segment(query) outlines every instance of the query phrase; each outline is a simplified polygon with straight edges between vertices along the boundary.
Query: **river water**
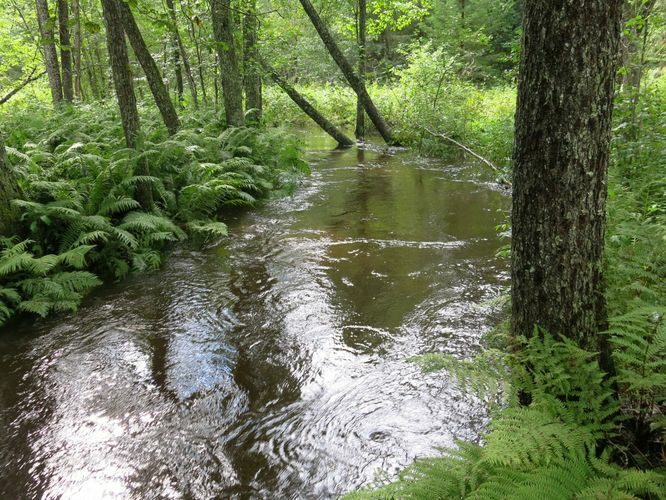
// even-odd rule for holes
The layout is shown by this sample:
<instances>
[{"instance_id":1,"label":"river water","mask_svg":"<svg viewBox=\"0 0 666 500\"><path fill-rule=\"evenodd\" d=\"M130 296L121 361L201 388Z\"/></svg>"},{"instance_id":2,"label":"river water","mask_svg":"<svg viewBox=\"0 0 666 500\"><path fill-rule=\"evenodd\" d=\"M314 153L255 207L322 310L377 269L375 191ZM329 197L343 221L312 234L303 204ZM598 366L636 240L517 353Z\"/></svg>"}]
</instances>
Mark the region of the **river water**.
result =
<instances>
[{"instance_id":1,"label":"river water","mask_svg":"<svg viewBox=\"0 0 666 500\"><path fill-rule=\"evenodd\" d=\"M479 350L483 333L489 329L497 315L491 304L508 282L507 262L494 256L500 244L494 227L504 221L509 200L479 168L417 157L414 153L375 148L334 151L328 139L312 135L306 144L313 171L292 197L270 202L229 222L231 239L206 251L176 250L160 271L136 277L93 294L76 315L16 326L0 336L0 498L141 498L328 498L393 476L416 457L436 454L438 448L453 445L455 439L476 440L487 421L486 408L443 373L425 375L407 358L435 350L467 358Z\"/></svg>"}]
</instances>

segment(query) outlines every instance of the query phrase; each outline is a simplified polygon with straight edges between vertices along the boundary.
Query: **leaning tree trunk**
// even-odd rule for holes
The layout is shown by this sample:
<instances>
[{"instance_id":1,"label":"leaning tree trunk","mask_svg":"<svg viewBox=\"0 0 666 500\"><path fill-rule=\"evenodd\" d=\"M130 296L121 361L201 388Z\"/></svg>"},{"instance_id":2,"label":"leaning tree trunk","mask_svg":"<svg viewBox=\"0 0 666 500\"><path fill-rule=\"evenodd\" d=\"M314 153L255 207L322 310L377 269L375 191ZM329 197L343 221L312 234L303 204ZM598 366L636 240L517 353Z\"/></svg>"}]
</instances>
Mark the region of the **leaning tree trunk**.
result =
<instances>
[{"instance_id":1,"label":"leaning tree trunk","mask_svg":"<svg viewBox=\"0 0 666 500\"><path fill-rule=\"evenodd\" d=\"M0 236L10 236L14 234L17 215L16 211L11 202L11 201L20 197L20 190L15 176L10 166L7 158L4 140L4 137L0 131Z\"/></svg>"},{"instance_id":2,"label":"leaning tree trunk","mask_svg":"<svg viewBox=\"0 0 666 500\"><path fill-rule=\"evenodd\" d=\"M175 134L180 126L179 119L157 65L154 60L144 40L130 8L128 4L121 0L116 0L122 20L125 33L126 33L135 54L144 72L153 97L162 117L164 123L170 135Z\"/></svg>"},{"instance_id":3,"label":"leaning tree trunk","mask_svg":"<svg viewBox=\"0 0 666 500\"><path fill-rule=\"evenodd\" d=\"M42 44L43 55L53 102L56 105L61 103L63 98L63 91L53 30L54 22L50 15L47 0L36 0L36 8L39 27Z\"/></svg>"},{"instance_id":4,"label":"leaning tree trunk","mask_svg":"<svg viewBox=\"0 0 666 500\"><path fill-rule=\"evenodd\" d=\"M359 77L365 85L366 65L366 49L367 27L367 9L366 0L358 0L358 22L357 29L359 57L358 64ZM363 140L365 136L365 111L361 99L357 97L357 111L356 118L355 137L359 140Z\"/></svg>"},{"instance_id":5,"label":"leaning tree trunk","mask_svg":"<svg viewBox=\"0 0 666 500\"><path fill-rule=\"evenodd\" d=\"M580 0L576 1L532 0L525 3L523 46L520 69L515 135L513 186L512 293L512 328L516 335L532 336L535 326L573 339L581 346L608 350L597 333L607 320L602 275L607 177L614 84L622 18L622 0ZM611 366L608 358L601 356L606 368Z\"/></svg>"},{"instance_id":6,"label":"leaning tree trunk","mask_svg":"<svg viewBox=\"0 0 666 500\"><path fill-rule=\"evenodd\" d=\"M328 50L330 54L340 68L351 87L356 93L368 115L379 132L387 143L392 144L393 140L390 128L374 104L362 80L354 71L352 66L337 45L327 27L309 0L299 0L304 9Z\"/></svg>"},{"instance_id":7,"label":"leaning tree trunk","mask_svg":"<svg viewBox=\"0 0 666 500\"><path fill-rule=\"evenodd\" d=\"M247 9L244 15L243 24L244 46L244 82L246 101L246 108L249 110L254 110L252 117L253 121L260 122L263 108L262 97L262 81L257 65L257 43L258 21L256 7L256 0L248 0L247 5Z\"/></svg>"},{"instance_id":8,"label":"leaning tree trunk","mask_svg":"<svg viewBox=\"0 0 666 500\"><path fill-rule=\"evenodd\" d=\"M343 148L352 146L355 143L349 138L319 112L299 93L266 62L258 59L266 72L271 78L301 109L304 112L328 134L337 141L339 147Z\"/></svg>"},{"instance_id":9,"label":"leaning tree trunk","mask_svg":"<svg viewBox=\"0 0 666 500\"><path fill-rule=\"evenodd\" d=\"M69 21L69 8L67 0L57 0L59 30L60 48L60 59L62 70L62 76L63 96L66 101L72 103L74 96L71 47Z\"/></svg>"},{"instance_id":10,"label":"leaning tree trunk","mask_svg":"<svg viewBox=\"0 0 666 500\"><path fill-rule=\"evenodd\" d=\"M136 98L133 88L130 70L130 64L125 41L125 34L123 28L123 21L119 7L120 0L101 0L106 28L107 45L115 91L119 107L127 148L136 149L139 144L140 124ZM139 183L137 190L137 199L144 209L148 210L152 208L153 202L151 186L145 183ZM140 160L136 169L136 175L149 175L148 165Z\"/></svg>"},{"instance_id":11,"label":"leaning tree trunk","mask_svg":"<svg viewBox=\"0 0 666 500\"><path fill-rule=\"evenodd\" d=\"M214 35L219 61L223 91L223 96L227 125L232 126L242 126L244 122L242 95L242 86L236 53L234 35L234 26L231 11L230 0L211 0L211 12Z\"/></svg>"},{"instance_id":12,"label":"leaning tree trunk","mask_svg":"<svg viewBox=\"0 0 666 500\"><path fill-rule=\"evenodd\" d=\"M179 32L175 8L173 0L167 0L167 9L168 9L172 26L171 27L172 34L175 41L182 61L191 95L193 107L198 110L198 96L197 89L190 64L188 55L186 51ZM181 77L181 85L182 83L182 75Z\"/></svg>"}]
</instances>

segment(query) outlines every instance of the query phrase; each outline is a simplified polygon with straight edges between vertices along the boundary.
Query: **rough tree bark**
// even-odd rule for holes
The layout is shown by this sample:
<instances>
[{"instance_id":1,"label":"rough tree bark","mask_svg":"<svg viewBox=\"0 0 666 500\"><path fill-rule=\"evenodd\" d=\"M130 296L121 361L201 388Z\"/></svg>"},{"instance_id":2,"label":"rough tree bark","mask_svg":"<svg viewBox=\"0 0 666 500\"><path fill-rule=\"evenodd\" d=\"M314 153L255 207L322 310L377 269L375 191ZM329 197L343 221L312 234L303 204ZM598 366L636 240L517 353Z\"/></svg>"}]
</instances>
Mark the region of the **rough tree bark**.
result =
<instances>
[{"instance_id":1,"label":"rough tree bark","mask_svg":"<svg viewBox=\"0 0 666 500\"><path fill-rule=\"evenodd\" d=\"M394 144L390 128L374 104L363 82L360 78L354 71L352 66L337 45L327 27L309 0L299 0L330 54L341 70L346 79L352 88L356 93L368 115L379 132L387 143Z\"/></svg>"},{"instance_id":2,"label":"rough tree bark","mask_svg":"<svg viewBox=\"0 0 666 500\"><path fill-rule=\"evenodd\" d=\"M613 93L622 18L622 0L532 0L525 3L523 45L520 69L515 135L513 184L512 295L512 326L514 334L531 336L536 325L573 339L582 346L608 351L597 333L607 320L602 275L607 177ZM602 363L609 369L611 361L602 354Z\"/></svg>"},{"instance_id":3,"label":"rough tree bark","mask_svg":"<svg viewBox=\"0 0 666 500\"><path fill-rule=\"evenodd\" d=\"M36 8L39 27L42 44L43 55L53 102L56 106L63 101L63 91L57 54L54 37L54 20L50 15L47 0L36 0Z\"/></svg>"},{"instance_id":4,"label":"rough tree bark","mask_svg":"<svg viewBox=\"0 0 666 500\"><path fill-rule=\"evenodd\" d=\"M83 100L82 75L82 40L81 25L80 0L72 0L72 15L74 18L74 43L73 48L74 70L74 93L76 100Z\"/></svg>"},{"instance_id":5,"label":"rough tree bark","mask_svg":"<svg viewBox=\"0 0 666 500\"><path fill-rule=\"evenodd\" d=\"M139 144L140 128L140 123L136 99L133 88L122 18L118 5L119 0L101 0L103 13L106 29L107 44L115 91L119 108L127 147L136 150ZM148 184L139 183L137 189L137 199L144 209L150 210L153 204L152 189ZM135 170L137 175L150 175L147 163L139 161Z\"/></svg>"},{"instance_id":6,"label":"rough tree bark","mask_svg":"<svg viewBox=\"0 0 666 500\"><path fill-rule=\"evenodd\" d=\"M319 112L299 93L267 63L263 60L259 60L261 65L271 78L301 109L305 113L338 143L338 147L349 147L355 143L349 138Z\"/></svg>"},{"instance_id":7,"label":"rough tree bark","mask_svg":"<svg viewBox=\"0 0 666 500\"><path fill-rule=\"evenodd\" d=\"M359 57L358 64L358 70L361 81L365 84L366 66L366 49L367 27L367 4L366 0L358 0L358 24L357 28ZM355 137L359 140L363 140L365 136L365 111L360 98L357 98L357 108L355 132Z\"/></svg>"},{"instance_id":8,"label":"rough tree bark","mask_svg":"<svg viewBox=\"0 0 666 500\"><path fill-rule=\"evenodd\" d=\"M244 126L242 83L236 53L234 35L234 26L231 13L230 0L211 0L211 12L214 35L220 68L223 93L223 99L227 123L230 126Z\"/></svg>"},{"instance_id":9,"label":"rough tree bark","mask_svg":"<svg viewBox=\"0 0 666 500\"><path fill-rule=\"evenodd\" d=\"M66 101L71 103L74 98L72 64L72 58L69 23L69 8L67 0L57 0L60 49L60 59L62 71L62 78L63 96Z\"/></svg>"},{"instance_id":10,"label":"rough tree bark","mask_svg":"<svg viewBox=\"0 0 666 500\"><path fill-rule=\"evenodd\" d=\"M258 24L256 5L256 0L248 0L246 6L246 11L243 18L244 60L244 82L246 101L246 108L249 110L255 110L252 115L252 120L259 123L261 120L263 105L262 100L262 81L257 65L257 46Z\"/></svg>"},{"instance_id":11,"label":"rough tree bark","mask_svg":"<svg viewBox=\"0 0 666 500\"><path fill-rule=\"evenodd\" d=\"M166 0L168 10L170 18L172 35L177 47L179 58L182 61L191 95L193 107L198 110L198 94L196 85L191 68L188 55L183 44L178 27L176 12L173 0ZM180 77L181 93L182 95L182 73ZM177 69L181 66L177 65Z\"/></svg>"},{"instance_id":12,"label":"rough tree bark","mask_svg":"<svg viewBox=\"0 0 666 500\"><path fill-rule=\"evenodd\" d=\"M5 148L4 137L0 131L0 235L5 235L9 236L14 234L16 215L16 209L12 206L11 201L20 197L20 190L15 176L8 162Z\"/></svg>"},{"instance_id":13,"label":"rough tree bark","mask_svg":"<svg viewBox=\"0 0 666 500\"><path fill-rule=\"evenodd\" d=\"M145 42L129 5L121 0L116 0L117 4L122 19L124 30L129 40L135 55L141 66L146 76L153 97L162 117L164 123L170 135L175 134L180 126L179 119L157 65L152 56Z\"/></svg>"}]
</instances>

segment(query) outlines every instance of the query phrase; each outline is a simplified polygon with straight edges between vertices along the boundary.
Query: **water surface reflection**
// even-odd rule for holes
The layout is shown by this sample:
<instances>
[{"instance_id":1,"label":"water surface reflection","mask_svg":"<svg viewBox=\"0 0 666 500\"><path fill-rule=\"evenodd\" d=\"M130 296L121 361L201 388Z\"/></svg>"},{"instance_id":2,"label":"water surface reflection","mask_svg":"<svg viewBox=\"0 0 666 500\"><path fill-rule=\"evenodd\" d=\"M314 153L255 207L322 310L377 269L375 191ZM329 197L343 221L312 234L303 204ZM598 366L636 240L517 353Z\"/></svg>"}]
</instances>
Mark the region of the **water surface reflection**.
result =
<instances>
[{"instance_id":1,"label":"water surface reflection","mask_svg":"<svg viewBox=\"0 0 666 500\"><path fill-rule=\"evenodd\" d=\"M232 240L205 253L179 249L160 272L135 278L94 295L78 315L21 327L0 337L0 497L7 498L328 498L373 481L382 470L392 474L418 456L435 453L437 447L453 445L454 439L475 439L487 418L483 407L444 374L422 376L407 357L437 349L463 357L473 355L494 315L488 304L506 282L506 263L493 256L498 246L494 226L501 222L509 201L472 167L445 165L404 152L357 150L329 152L326 142L312 145L313 174L295 195L242 216L231 225Z\"/></svg>"}]
</instances>

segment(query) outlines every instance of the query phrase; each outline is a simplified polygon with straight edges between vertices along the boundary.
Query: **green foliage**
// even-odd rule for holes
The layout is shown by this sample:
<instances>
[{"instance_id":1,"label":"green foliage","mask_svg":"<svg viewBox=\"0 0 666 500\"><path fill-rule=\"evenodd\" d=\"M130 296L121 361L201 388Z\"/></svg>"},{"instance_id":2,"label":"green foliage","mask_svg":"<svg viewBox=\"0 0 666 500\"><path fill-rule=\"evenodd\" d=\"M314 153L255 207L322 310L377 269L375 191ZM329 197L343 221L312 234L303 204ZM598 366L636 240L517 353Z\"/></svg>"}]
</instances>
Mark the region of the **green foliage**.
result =
<instances>
[{"instance_id":1,"label":"green foliage","mask_svg":"<svg viewBox=\"0 0 666 500\"><path fill-rule=\"evenodd\" d=\"M637 130L627 124L635 118L627 104L633 96L619 95L609 192L609 219L606 252L607 297L610 315L608 330L604 334L610 343L616 374L611 378L601 371L597 361L598 353L584 351L570 340L557 338L538 330L531 339L514 339L508 354L481 353L477 359L460 361L450 356L432 353L414 359L425 371L443 369L460 383L493 404L493 416L483 447L460 442L458 450L446 450L444 457L419 460L395 482L377 490L354 493L350 498L541 498L556 499L665 498L666 478L663 461L666 438L666 265L666 196L663 157L663 118L666 105L664 78L643 90L641 105L646 111Z\"/></svg>"},{"instance_id":2,"label":"green foliage","mask_svg":"<svg viewBox=\"0 0 666 500\"><path fill-rule=\"evenodd\" d=\"M511 367L511 376L505 371L507 399L514 403L496 411L487 433L484 446L460 443L457 450L446 450L444 457L419 460L401 474L398 480L377 490L366 490L351 494L348 498L468 498L472 499L539 498L661 498L666 488L666 475L660 472L621 467L613 462L612 439L624 420L620 412L620 403L614 397L611 384L594 359L597 354L584 351L567 339L556 339L544 331L537 331L515 355L503 357ZM438 361L434 354L417 360L425 368L441 367L450 371L461 381L469 380L468 367L458 369L451 360ZM642 354L632 355L630 349L625 356L616 356L619 369L618 381L625 383L629 378L625 372L641 359ZM516 403L519 393L529 393L531 401L527 407ZM653 387L662 383L651 370ZM487 371L487 364L479 363L478 371ZM662 369L656 363L649 370ZM502 372L494 369L492 373L498 376Z\"/></svg>"},{"instance_id":3,"label":"green foliage","mask_svg":"<svg viewBox=\"0 0 666 500\"><path fill-rule=\"evenodd\" d=\"M80 270L86 268L86 257L93 247L84 245L78 246L60 254L48 254L36 257L33 250L38 247L33 240L25 240L17 243L12 239L2 238L0 242L0 279L3 283L0 287L0 326L4 325L16 312L26 312L44 317L53 312L75 311L88 290L100 285L101 282L93 273Z\"/></svg>"},{"instance_id":4,"label":"green foliage","mask_svg":"<svg viewBox=\"0 0 666 500\"><path fill-rule=\"evenodd\" d=\"M509 177L513 139L513 118L515 111L515 90L510 87L481 88L458 77L458 60L447 55L441 48L435 49L429 44L415 44L405 49L406 65L392 70L395 81L388 84L369 84L369 91L381 111L394 128L394 134L401 143L417 148L425 153L455 159L460 159L461 150L429 134L425 129L444 134L464 144L505 170L504 176ZM323 84L301 84L298 89L327 117L342 127L353 128L356 113L356 95L346 86ZM293 124L308 124L308 118L277 88L267 87L265 121L273 125L289 122Z\"/></svg>"},{"instance_id":5,"label":"green foliage","mask_svg":"<svg viewBox=\"0 0 666 500\"><path fill-rule=\"evenodd\" d=\"M185 117L183 129L173 137L165 138L157 117L149 114L144 121L145 136L143 149L137 153L123 148L123 136L113 108L93 107L79 110L65 109L55 112L32 110L16 114L9 125L10 160L18 174L25 199L13 201L20 212L21 237L30 239L5 249L0 265L1 290L0 325L19 311L44 316L53 312L76 310L86 290L100 283L100 279L122 279L134 270L139 272L159 268L164 251L173 244L191 237L195 245L208 245L227 236L227 226L219 220L226 208L253 206L275 190L284 189L307 170L295 142L283 132L257 129L224 129L211 113ZM156 205L152 212L144 212L136 199L138 186L150 186ZM148 165L151 175L136 175L134 170L139 160Z\"/></svg>"}]
</instances>

